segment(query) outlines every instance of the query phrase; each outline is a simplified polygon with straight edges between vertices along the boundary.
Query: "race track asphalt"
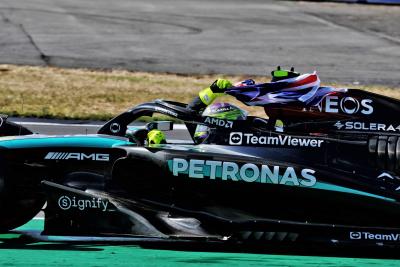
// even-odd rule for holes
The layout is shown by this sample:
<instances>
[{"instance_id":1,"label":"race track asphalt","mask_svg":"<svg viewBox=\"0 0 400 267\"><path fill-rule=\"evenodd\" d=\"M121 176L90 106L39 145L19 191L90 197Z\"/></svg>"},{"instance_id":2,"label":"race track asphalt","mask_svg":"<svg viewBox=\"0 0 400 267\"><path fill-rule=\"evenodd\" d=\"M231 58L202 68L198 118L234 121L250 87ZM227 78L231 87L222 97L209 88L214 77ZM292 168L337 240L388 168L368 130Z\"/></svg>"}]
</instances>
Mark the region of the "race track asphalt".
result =
<instances>
[{"instance_id":1,"label":"race track asphalt","mask_svg":"<svg viewBox=\"0 0 400 267\"><path fill-rule=\"evenodd\" d=\"M265 75L278 65L289 67L294 66L301 72L319 71L322 81L361 84L379 84L399 86L400 76L400 6L363 5L336 3L260 0L225 0L221 1L203 0L116 0L111 2L107 0L86 1L76 0L41 0L27 1L1 0L0 5L0 63L60 66L64 67L117 68L141 71L183 73L225 73L257 75Z\"/></svg>"}]
</instances>

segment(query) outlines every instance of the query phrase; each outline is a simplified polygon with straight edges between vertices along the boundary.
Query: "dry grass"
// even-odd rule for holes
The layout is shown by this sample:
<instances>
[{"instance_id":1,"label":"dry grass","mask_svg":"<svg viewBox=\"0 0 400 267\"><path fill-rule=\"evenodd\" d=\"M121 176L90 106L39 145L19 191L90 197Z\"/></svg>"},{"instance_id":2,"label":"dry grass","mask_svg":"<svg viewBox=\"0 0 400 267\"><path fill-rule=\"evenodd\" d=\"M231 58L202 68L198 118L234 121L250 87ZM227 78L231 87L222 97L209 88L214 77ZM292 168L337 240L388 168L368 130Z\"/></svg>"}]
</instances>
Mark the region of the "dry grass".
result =
<instances>
[{"instance_id":1,"label":"dry grass","mask_svg":"<svg viewBox=\"0 0 400 267\"><path fill-rule=\"evenodd\" d=\"M83 69L66 69L45 67L37 67L6 65L0 65L0 112L6 114L17 116L28 116L58 118L85 119L108 119L121 112L137 104L159 98L168 99L183 102L188 102L197 94L199 90L206 87L220 75L181 76L172 74L156 74L137 72L131 72L118 70L112 71L95 71ZM360 88L400 99L400 90L381 86L361 87ZM263 115L262 109L245 107L252 113L258 115ZM221 76L233 80L237 81L247 77L235 76ZM224 97L223 100L237 103L230 97ZM266 81L267 77L254 77L259 81Z\"/></svg>"}]
</instances>

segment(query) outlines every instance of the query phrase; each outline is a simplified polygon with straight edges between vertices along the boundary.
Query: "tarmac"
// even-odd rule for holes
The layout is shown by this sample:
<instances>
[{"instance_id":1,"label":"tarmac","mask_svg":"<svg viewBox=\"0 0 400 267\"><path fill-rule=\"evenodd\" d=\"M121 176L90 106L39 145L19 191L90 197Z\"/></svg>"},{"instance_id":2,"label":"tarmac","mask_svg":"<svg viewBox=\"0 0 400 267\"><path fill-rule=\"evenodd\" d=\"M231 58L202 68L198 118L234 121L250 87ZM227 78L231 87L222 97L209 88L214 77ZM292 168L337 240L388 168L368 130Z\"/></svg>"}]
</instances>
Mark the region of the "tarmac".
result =
<instances>
[{"instance_id":1,"label":"tarmac","mask_svg":"<svg viewBox=\"0 0 400 267\"><path fill-rule=\"evenodd\" d=\"M108 69L116 68L139 71L204 74L215 73L254 75L266 75L279 64L286 67L295 66L298 71L307 72L318 70L322 81L354 84L379 84L398 87L400 78L400 6L359 5L355 4L290 1L254 0L245 1L235 0L212 1L184 0L116 0L111 2L107 0L86 1L76 0L45 0L25 1L3 0L0 4L0 63Z\"/></svg>"}]
</instances>

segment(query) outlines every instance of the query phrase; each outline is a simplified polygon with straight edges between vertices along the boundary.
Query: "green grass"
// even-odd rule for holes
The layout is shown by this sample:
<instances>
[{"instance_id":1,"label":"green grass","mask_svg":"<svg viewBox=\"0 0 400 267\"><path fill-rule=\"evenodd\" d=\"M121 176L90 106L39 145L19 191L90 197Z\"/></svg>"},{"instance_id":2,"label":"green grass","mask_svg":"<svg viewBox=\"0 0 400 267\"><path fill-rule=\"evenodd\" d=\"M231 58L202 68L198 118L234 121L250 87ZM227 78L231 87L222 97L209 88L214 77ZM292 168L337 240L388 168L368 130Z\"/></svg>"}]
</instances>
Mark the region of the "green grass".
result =
<instances>
[{"instance_id":1,"label":"green grass","mask_svg":"<svg viewBox=\"0 0 400 267\"><path fill-rule=\"evenodd\" d=\"M97 71L82 69L67 69L47 67L40 67L5 65L0 65L0 112L8 115L15 116L73 119L107 120L127 109L138 104L160 98L184 102L189 102L203 88L208 86L219 77L225 77L235 82L250 77L242 76L196 75L155 74L140 72L132 72L119 70L109 71ZM382 86L364 86L363 89L397 98L400 98L400 90L396 88L389 88ZM264 116L263 108L245 107L254 115ZM225 96L219 100L228 101L243 107L245 106L230 97ZM270 77L251 77L258 81L268 81ZM332 85L340 87L347 85Z\"/></svg>"},{"instance_id":2,"label":"green grass","mask_svg":"<svg viewBox=\"0 0 400 267\"><path fill-rule=\"evenodd\" d=\"M3 234L0 238L0 266L79 266L85 267L98 266L162 266L179 267L230 266L269 266L273 267L294 266L300 267L321 266L337 267L342 266L351 266L370 267L382 266L397 267L400 261L387 259L352 258L325 256L304 256L294 255L264 254L217 252L206 252L192 251L189 243L185 247L188 251L179 251L171 248L164 250L155 248L149 249L134 245L121 244L117 245L107 244L74 243L54 242L23 242L19 235ZM43 229L43 220L34 219L18 229L26 231ZM344 252L338 246L336 253Z\"/></svg>"}]
</instances>

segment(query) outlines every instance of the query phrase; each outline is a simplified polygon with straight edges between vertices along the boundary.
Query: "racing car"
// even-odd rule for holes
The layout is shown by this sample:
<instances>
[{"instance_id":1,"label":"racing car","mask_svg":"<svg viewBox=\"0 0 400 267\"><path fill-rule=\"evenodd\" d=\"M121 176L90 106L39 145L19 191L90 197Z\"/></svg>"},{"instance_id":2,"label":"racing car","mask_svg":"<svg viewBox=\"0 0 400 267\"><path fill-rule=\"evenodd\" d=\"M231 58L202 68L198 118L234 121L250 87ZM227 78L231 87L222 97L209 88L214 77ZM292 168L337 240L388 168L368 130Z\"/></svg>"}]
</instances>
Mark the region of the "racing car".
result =
<instances>
[{"instance_id":1,"label":"racing car","mask_svg":"<svg viewBox=\"0 0 400 267\"><path fill-rule=\"evenodd\" d=\"M126 238L183 242L209 242L237 244L311 244L398 247L400 239L400 121L396 114L400 114L399 100L356 89L335 90L318 87L319 96L311 101L293 101L293 94L286 94L277 101L274 89L264 85L232 87L227 93L247 104L256 103L264 108L268 118L249 116L244 120L230 120L201 115L189 109L187 104L163 100L157 100L136 106L108 121L93 135L49 136L33 133L28 129L1 116L0 139L0 229L5 233L29 221L44 207L45 221L42 237L61 236L75 237ZM153 129L173 131L176 120L182 121L192 137L198 125L206 126L211 133L203 143L183 143L179 141L150 146L146 145L146 134ZM167 115L171 120L149 122L143 127L131 127L132 123L144 116L155 114ZM268 96L268 103L261 102ZM277 121L283 122L278 128Z\"/></svg>"}]
</instances>

